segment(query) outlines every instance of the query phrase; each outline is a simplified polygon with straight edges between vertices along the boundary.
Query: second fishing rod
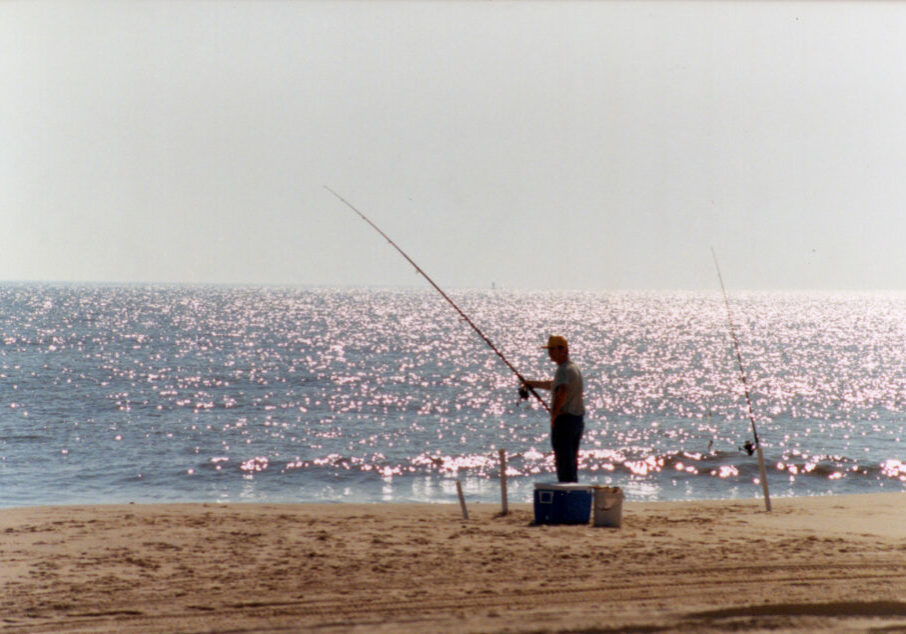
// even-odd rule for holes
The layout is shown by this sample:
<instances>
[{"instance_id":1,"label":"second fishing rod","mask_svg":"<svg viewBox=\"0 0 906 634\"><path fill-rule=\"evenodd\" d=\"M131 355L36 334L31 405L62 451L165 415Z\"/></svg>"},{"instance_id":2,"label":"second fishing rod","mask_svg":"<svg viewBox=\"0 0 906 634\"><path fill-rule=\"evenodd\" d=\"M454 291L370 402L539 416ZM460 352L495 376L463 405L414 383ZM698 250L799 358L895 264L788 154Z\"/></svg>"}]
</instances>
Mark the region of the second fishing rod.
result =
<instances>
[{"instance_id":1,"label":"second fishing rod","mask_svg":"<svg viewBox=\"0 0 906 634\"><path fill-rule=\"evenodd\" d=\"M737 363L746 401L754 439L754 448L758 458L761 484L763 489L766 511L771 512L771 504L763 453L756 426L754 411L749 391L747 378L742 361L739 342L733 322L729 300L714 248L711 248L712 256L717 272L726 309L729 329L734 348Z\"/></svg>"},{"instance_id":2,"label":"second fishing rod","mask_svg":"<svg viewBox=\"0 0 906 634\"><path fill-rule=\"evenodd\" d=\"M465 321L517 377L522 385L525 386L526 380L523 376L506 358L494 344L467 315L405 252L385 233L362 212L339 194L325 184L324 188L357 214L370 226L376 231L408 261L421 276L425 278L438 293L450 304ZM541 396L532 388L524 388L543 405L549 413L550 408Z\"/></svg>"}]
</instances>

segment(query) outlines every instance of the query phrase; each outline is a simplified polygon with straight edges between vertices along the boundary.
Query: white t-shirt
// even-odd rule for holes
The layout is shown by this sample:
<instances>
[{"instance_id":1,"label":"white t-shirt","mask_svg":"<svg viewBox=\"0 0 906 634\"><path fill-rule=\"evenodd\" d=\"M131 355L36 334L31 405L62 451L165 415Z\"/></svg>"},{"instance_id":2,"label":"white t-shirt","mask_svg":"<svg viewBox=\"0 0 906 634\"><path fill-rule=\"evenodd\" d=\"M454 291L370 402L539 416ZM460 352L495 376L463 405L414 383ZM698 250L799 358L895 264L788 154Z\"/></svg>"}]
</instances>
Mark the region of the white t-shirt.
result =
<instances>
[{"instance_id":1,"label":"white t-shirt","mask_svg":"<svg viewBox=\"0 0 906 634\"><path fill-rule=\"evenodd\" d=\"M562 413L580 416L584 415L585 411L583 399L583 392L584 384L581 372L576 364L571 361L567 361L557 367L552 386L554 391L561 385L566 385L566 398L560 413Z\"/></svg>"}]
</instances>

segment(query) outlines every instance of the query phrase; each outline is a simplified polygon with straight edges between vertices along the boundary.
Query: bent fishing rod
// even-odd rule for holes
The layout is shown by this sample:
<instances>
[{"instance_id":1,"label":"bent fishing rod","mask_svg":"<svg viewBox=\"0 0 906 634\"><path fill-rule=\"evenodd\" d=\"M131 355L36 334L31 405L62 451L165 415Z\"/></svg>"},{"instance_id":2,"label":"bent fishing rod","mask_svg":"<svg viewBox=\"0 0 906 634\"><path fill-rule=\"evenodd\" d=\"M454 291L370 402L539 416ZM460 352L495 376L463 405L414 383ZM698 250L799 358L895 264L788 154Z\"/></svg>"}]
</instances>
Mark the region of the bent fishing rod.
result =
<instances>
[{"instance_id":1,"label":"bent fishing rod","mask_svg":"<svg viewBox=\"0 0 906 634\"><path fill-rule=\"evenodd\" d=\"M521 374L506 358L493 343L444 291L402 250L397 244L362 212L325 184L324 188L352 210L376 231L410 263L420 275L424 277L431 285L457 312L466 322L517 377L524 386L527 381ZM549 406L539 394L530 387L523 387L541 403L549 413Z\"/></svg>"},{"instance_id":2,"label":"bent fishing rod","mask_svg":"<svg viewBox=\"0 0 906 634\"><path fill-rule=\"evenodd\" d=\"M753 434L755 447L758 456L760 475L765 501L766 511L771 512L771 505L767 481L766 472L762 450L757 432L753 408L747 382L746 374L743 366L738 338L734 327L730 305L714 248L712 246L711 251L717 272L727 312L728 325L733 343L740 376L743 387Z\"/></svg>"}]
</instances>

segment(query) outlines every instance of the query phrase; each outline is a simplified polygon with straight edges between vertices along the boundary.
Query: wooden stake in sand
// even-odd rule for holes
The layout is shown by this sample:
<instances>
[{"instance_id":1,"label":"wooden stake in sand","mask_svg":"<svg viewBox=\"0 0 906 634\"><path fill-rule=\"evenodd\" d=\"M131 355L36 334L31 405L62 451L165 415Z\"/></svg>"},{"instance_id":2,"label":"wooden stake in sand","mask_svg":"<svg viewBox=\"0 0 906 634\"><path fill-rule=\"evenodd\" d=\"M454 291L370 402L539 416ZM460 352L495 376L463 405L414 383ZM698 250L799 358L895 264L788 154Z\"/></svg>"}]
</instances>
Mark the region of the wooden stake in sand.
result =
<instances>
[{"instance_id":1,"label":"wooden stake in sand","mask_svg":"<svg viewBox=\"0 0 906 634\"><path fill-rule=\"evenodd\" d=\"M502 511L502 515L507 515L508 511L507 482L507 477L506 473L507 467L506 451L503 447L499 449L500 467L501 495Z\"/></svg>"},{"instance_id":2,"label":"wooden stake in sand","mask_svg":"<svg viewBox=\"0 0 906 634\"><path fill-rule=\"evenodd\" d=\"M463 493L461 484L459 480L456 481L456 486L459 500L463 516L463 519L468 520L469 518L467 509Z\"/></svg>"}]
</instances>

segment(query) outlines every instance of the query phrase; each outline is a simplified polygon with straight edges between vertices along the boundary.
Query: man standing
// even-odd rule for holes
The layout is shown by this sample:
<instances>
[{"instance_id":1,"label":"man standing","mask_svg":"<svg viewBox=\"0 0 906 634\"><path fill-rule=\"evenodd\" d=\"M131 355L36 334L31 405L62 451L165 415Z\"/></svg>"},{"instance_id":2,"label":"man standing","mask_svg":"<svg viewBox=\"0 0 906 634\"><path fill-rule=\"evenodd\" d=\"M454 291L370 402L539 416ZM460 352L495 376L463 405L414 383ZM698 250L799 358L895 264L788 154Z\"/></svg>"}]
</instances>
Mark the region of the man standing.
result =
<instances>
[{"instance_id":1,"label":"man standing","mask_svg":"<svg viewBox=\"0 0 906 634\"><path fill-rule=\"evenodd\" d=\"M553 381L541 381L525 380L525 387L552 390L552 396L550 408L551 420L551 440L554 451L558 482L578 482L578 451L584 427L583 378L577 365L570 360L567 340L563 336L551 335L546 346L549 358L558 365Z\"/></svg>"}]
</instances>

